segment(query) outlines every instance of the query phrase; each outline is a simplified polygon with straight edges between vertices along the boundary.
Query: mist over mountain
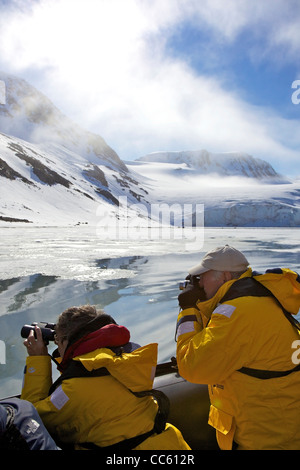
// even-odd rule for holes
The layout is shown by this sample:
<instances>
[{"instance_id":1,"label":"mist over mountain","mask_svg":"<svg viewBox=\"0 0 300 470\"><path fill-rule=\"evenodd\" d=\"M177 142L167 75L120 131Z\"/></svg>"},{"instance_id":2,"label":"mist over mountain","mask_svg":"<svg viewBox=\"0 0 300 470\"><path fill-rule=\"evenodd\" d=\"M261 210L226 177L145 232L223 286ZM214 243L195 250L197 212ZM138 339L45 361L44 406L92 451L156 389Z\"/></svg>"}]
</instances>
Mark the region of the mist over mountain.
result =
<instances>
[{"instance_id":1,"label":"mist over mountain","mask_svg":"<svg viewBox=\"0 0 300 470\"><path fill-rule=\"evenodd\" d=\"M171 219L179 223L184 204L189 205L189 213L184 221L184 225L195 225L195 205L204 205L206 226L282 226L295 227L300 225L300 181L292 181L281 175L267 162L240 152L214 154L206 150L169 152L158 152L142 157L137 161L123 161L102 137L83 129L62 113L48 98L22 79L0 72L0 83L5 85L5 100L0 101L0 224L7 226L12 222L46 225L73 225L85 223L104 226L122 218L135 217L135 224L152 218L151 208L156 204L166 204L175 214Z\"/></svg>"},{"instance_id":2,"label":"mist over mountain","mask_svg":"<svg viewBox=\"0 0 300 470\"><path fill-rule=\"evenodd\" d=\"M11 135L32 143L56 143L66 147L70 150L74 150L89 159L90 162L97 163L102 163L119 168L123 171L127 171L126 165L120 159L114 150L108 146L102 137L96 134L84 130L61 112L48 98L25 81L25 80L0 72L0 79L5 83L6 93L5 105L0 105L0 132Z\"/></svg>"},{"instance_id":3,"label":"mist over mountain","mask_svg":"<svg viewBox=\"0 0 300 470\"><path fill-rule=\"evenodd\" d=\"M102 213L117 213L119 209L119 196L126 196L131 204L137 203L146 195L146 191L140 187L140 183L133 178L125 164L101 136L86 131L60 112L50 100L24 80L0 72L0 80L5 83L5 102L0 105L0 167L1 189L0 214L1 221L24 220L39 224L96 223L99 207L103 206Z\"/></svg>"},{"instance_id":4,"label":"mist over mountain","mask_svg":"<svg viewBox=\"0 0 300 470\"><path fill-rule=\"evenodd\" d=\"M191 169L199 174L204 175L238 176L263 180L267 183L279 183L289 182L289 180L281 175L279 175L269 163L261 159L259 159L245 153L238 152L218 153L213 153L203 149L198 151L184 151L162 152L155 152L139 158L136 160L143 162L156 162L176 164L186 164L180 169L188 171Z\"/></svg>"},{"instance_id":5,"label":"mist over mountain","mask_svg":"<svg viewBox=\"0 0 300 470\"><path fill-rule=\"evenodd\" d=\"M204 226L268 227L273 226L296 227L300 225L300 179L291 180L277 173L269 163L240 152L214 154L204 150L196 151L156 152L140 158L133 162L127 162L128 167L147 178L152 185L152 190L157 196L157 200L162 203L166 201L174 207L178 203L182 206L191 205L190 214L186 223L193 225L196 217L196 204L204 204Z\"/></svg>"}]
</instances>

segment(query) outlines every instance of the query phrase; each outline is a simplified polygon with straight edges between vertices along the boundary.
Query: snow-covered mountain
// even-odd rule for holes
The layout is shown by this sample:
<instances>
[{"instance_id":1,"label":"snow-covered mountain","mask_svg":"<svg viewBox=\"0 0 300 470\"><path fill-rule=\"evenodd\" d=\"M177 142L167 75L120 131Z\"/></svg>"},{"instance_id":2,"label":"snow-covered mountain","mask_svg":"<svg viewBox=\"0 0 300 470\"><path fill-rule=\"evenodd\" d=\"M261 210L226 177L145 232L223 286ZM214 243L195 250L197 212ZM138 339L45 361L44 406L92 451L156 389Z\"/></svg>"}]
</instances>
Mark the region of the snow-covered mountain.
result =
<instances>
[{"instance_id":1,"label":"snow-covered mountain","mask_svg":"<svg viewBox=\"0 0 300 470\"><path fill-rule=\"evenodd\" d=\"M0 72L0 80L5 83L6 96L5 104L0 105L0 132L19 138L32 143L55 143L61 145L86 157L89 161L97 164L102 163L111 167L115 167L123 171L127 170L125 165L113 149L107 145L103 138L98 135L84 130L61 112L48 98L24 80Z\"/></svg>"},{"instance_id":2,"label":"snow-covered mountain","mask_svg":"<svg viewBox=\"0 0 300 470\"><path fill-rule=\"evenodd\" d=\"M146 196L146 192L134 178L114 150L106 144L103 138L82 129L65 116L42 94L23 80L0 73L0 80L5 83L5 102L0 105L0 221L23 220L39 224L97 223L96 213L119 213L119 196L126 196L130 204L137 203Z\"/></svg>"},{"instance_id":3,"label":"snow-covered mountain","mask_svg":"<svg viewBox=\"0 0 300 470\"><path fill-rule=\"evenodd\" d=\"M74 152L61 145L54 143L34 144L0 133L0 195L0 221L26 221L41 225L63 225L81 223L91 223L95 225L100 221L100 217L110 214L118 215L120 211L119 200L120 196L126 196L128 203L136 204L145 197L146 192L132 176L128 170L124 171L115 165L105 164L99 158L99 163L94 159L88 160L79 153Z\"/></svg>"},{"instance_id":4,"label":"snow-covered mountain","mask_svg":"<svg viewBox=\"0 0 300 470\"><path fill-rule=\"evenodd\" d=\"M192 211L188 222L193 224L197 204L204 204L204 226L271 226L298 227L300 223L300 179L292 181L276 173L274 169L266 162L240 153L223 154L219 156L203 151L197 152L158 152L131 162L126 162L129 168L149 179L151 183L151 192L156 194L158 202L167 202L175 209L177 203L182 207L189 205Z\"/></svg>"},{"instance_id":5,"label":"snow-covered mountain","mask_svg":"<svg viewBox=\"0 0 300 470\"><path fill-rule=\"evenodd\" d=\"M5 100L0 100L0 224L6 226L12 221L30 222L39 225L72 225L80 223L88 223L93 225L104 224L132 216L137 224L142 218L144 223L153 215L152 208L158 204L166 204L175 215L171 219L178 223L184 205L189 205L189 213L184 219L184 225L195 224L195 206L203 204L205 213L205 226L282 226L295 227L300 225L300 181L291 181L280 175L266 162L242 153L214 154L202 150L198 152L158 152L142 158L138 161L123 162L113 149L99 136L81 128L64 115L43 95L24 80L0 73L0 84L5 83Z\"/></svg>"},{"instance_id":6,"label":"snow-covered mountain","mask_svg":"<svg viewBox=\"0 0 300 470\"><path fill-rule=\"evenodd\" d=\"M183 164L181 171L187 171L192 170L200 175L242 176L243 177L253 178L270 183L280 183L289 182L286 178L278 174L268 162L254 157L245 153L238 152L218 153L213 153L203 149L198 151L184 151L162 152L154 152L138 159L136 161L149 162L156 162L176 164Z\"/></svg>"}]
</instances>

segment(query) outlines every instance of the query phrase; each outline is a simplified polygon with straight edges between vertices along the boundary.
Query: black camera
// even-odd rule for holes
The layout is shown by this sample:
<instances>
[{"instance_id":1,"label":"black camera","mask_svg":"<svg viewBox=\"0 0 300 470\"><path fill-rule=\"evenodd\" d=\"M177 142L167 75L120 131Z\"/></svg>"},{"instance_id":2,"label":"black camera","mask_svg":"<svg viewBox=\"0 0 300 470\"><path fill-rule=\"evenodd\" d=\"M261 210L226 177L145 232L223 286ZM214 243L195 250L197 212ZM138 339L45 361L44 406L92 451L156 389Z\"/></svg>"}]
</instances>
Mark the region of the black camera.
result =
<instances>
[{"instance_id":1,"label":"black camera","mask_svg":"<svg viewBox=\"0 0 300 470\"><path fill-rule=\"evenodd\" d=\"M34 332L35 338L36 336L34 329L35 331L35 326L37 326L41 329L43 340L47 343L50 341L54 341L55 339L55 325L54 323L42 322L34 322L30 325L24 325L21 330L21 337L26 338L28 338L30 331L33 330Z\"/></svg>"},{"instance_id":2,"label":"black camera","mask_svg":"<svg viewBox=\"0 0 300 470\"><path fill-rule=\"evenodd\" d=\"M180 290L184 290L189 285L198 285L200 278L200 276L196 275L197 276L188 275L184 281L180 281L179 284L179 288Z\"/></svg>"},{"instance_id":3,"label":"black camera","mask_svg":"<svg viewBox=\"0 0 300 470\"><path fill-rule=\"evenodd\" d=\"M183 280L185 281L180 281L179 284L179 288L180 290L184 290L190 283L190 280Z\"/></svg>"}]
</instances>

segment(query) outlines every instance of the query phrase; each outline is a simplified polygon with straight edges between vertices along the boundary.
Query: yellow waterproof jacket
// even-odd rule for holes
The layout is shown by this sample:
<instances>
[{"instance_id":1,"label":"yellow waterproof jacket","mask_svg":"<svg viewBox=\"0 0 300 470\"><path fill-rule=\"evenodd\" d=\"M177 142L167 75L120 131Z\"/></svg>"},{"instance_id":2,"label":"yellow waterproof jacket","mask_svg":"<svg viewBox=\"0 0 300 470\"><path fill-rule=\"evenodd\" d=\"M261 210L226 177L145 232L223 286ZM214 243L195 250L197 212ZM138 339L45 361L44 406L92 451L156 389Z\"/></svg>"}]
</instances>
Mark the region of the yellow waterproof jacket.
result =
<instances>
[{"instance_id":1,"label":"yellow waterproof jacket","mask_svg":"<svg viewBox=\"0 0 300 470\"><path fill-rule=\"evenodd\" d=\"M157 351L157 344L149 344L130 353L124 353L120 356L116 356L110 349L102 348L75 358L89 371L103 367L107 368L109 375L98 377L79 377L63 380L60 386L48 397L48 392L52 382L51 375L51 356L31 356L27 357L23 388L21 398L32 402L35 406L48 430L59 442L75 444L75 448L81 448L80 443L91 442L102 448L153 430L154 422L157 411L157 404L152 397L137 398L130 390L137 392L148 390L152 388L156 365ZM164 432L157 434L153 434L135 448L139 450L147 449L186 450L190 449L177 429L168 423Z\"/></svg>"},{"instance_id":2,"label":"yellow waterproof jacket","mask_svg":"<svg viewBox=\"0 0 300 470\"><path fill-rule=\"evenodd\" d=\"M209 389L211 404L208 423L216 429L218 443L221 449L232 449L233 439L239 449L300 449L300 371L279 378L261 379L247 375L238 371L242 367L264 370L286 371L295 368L295 348L299 347L299 333L285 317L281 308L272 297L242 296L219 303L237 280L231 280L222 285L212 299L197 303L197 308L189 308L180 312L178 319L177 344L177 360L180 374L189 381L196 383L209 384ZM299 285L294 272L284 269L281 278L273 274L265 275L265 284L280 296L282 300L286 299L289 310L296 314L299 308ZM250 277L252 272L250 267L240 278ZM290 306L293 292L295 294L294 305ZM257 276L257 280L263 280L262 276Z\"/></svg>"}]
</instances>

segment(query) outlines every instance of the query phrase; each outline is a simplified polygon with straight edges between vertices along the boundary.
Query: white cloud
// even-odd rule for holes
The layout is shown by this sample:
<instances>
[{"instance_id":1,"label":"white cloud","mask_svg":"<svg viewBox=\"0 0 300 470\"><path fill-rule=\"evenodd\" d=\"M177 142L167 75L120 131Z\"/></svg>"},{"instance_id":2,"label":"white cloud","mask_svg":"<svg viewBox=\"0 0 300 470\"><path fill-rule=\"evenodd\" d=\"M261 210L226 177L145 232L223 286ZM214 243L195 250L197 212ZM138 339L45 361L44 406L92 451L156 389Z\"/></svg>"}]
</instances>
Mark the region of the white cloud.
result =
<instances>
[{"instance_id":1,"label":"white cloud","mask_svg":"<svg viewBox=\"0 0 300 470\"><path fill-rule=\"evenodd\" d=\"M95 0L43 0L39 2L29 2L31 9L26 8L26 2L15 2L19 7L0 17L1 36L0 51L3 65L13 72L35 78L31 83L38 85L65 113L85 127L98 133L125 159L157 150L165 150L207 148L212 151L242 150L260 157L287 155L295 159L295 152L287 148L285 139L290 137L295 148L300 144L295 132L296 122L286 121L268 110L260 109L246 103L236 94L225 89L221 77L206 77L198 75L183 60L167 57L165 47L168 37L185 21L191 21L214 32L211 40L233 42L245 29L260 38L263 30L264 38L258 54L257 44L248 50L258 60L276 47L289 48L289 59L300 53L295 20L290 20L293 4L288 10L285 1L281 0L254 2L246 0L226 0L226 9L222 0ZM278 34L274 36L275 26Z\"/></svg>"}]
</instances>

